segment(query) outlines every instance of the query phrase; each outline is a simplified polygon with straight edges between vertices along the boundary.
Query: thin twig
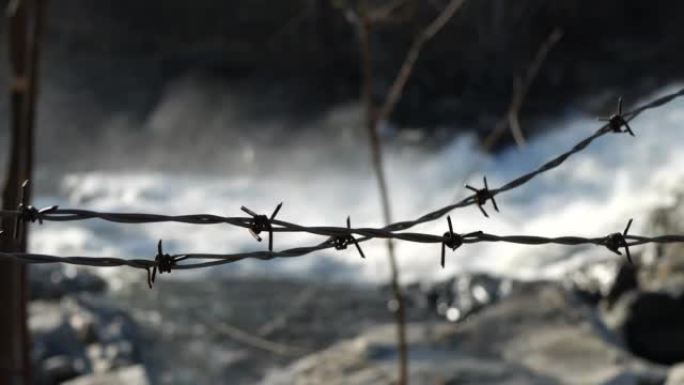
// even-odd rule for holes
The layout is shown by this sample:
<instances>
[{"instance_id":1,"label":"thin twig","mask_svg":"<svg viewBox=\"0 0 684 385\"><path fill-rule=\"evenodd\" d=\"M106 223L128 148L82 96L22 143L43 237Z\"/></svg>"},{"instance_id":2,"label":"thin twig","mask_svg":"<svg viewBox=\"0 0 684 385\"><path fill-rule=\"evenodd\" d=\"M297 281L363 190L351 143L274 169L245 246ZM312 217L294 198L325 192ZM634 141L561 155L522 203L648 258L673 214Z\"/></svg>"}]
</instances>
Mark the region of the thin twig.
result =
<instances>
[{"instance_id":1,"label":"thin twig","mask_svg":"<svg viewBox=\"0 0 684 385\"><path fill-rule=\"evenodd\" d=\"M382 149L379 137L379 123L388 120L401 97L405 86L413 71L414 66L425 43L432 39L437 32L443 28L461 6L465 0L452 0L437 17L414 41L376 116L375 107L372 96L373 77L370 41L370 35L373 25L373 21L369 16L366 0L363 4L363 11L361 23L361 40L362 70L364 74L364 81L362 98L365 106L366 120L366 125L369 132L373 165L378 184L383 211L384 222L387 226L392 222L391 205L383 163ZM399 367L398 384L404 385L408 384L408 350L406 332L405 302L400 283L399 268L392 239L388 238L386 243L389 257L391 276L391 286L396 306L397 331Z\"/></svg>"},{"instance_id":2,"label":"thin twig","mask_svg":"<svg viewBox=\"0 0 684 385\"><path fill-rule=\"evenodd\" d=\"M414 40L388 92L384 102L379 111L376 119L381 122L388 120L402 96L405 87L413 71L415 65L425 44L431 40L447 23L461 7L465 2L465 0L452 0L442 11Z\"/></svg>"},{"instance_id":3,"label":"thin twig","mask_svg":"<svg viewBox=\"0 0 684 385\"><path fill-rule=\"evenodd\" d=\"M410 0L395 0L390 3L372 10L368 10L366 17L368 21L375 25L383 23L392 22L397 22L396 18L393 16L395 12L399 10L403 6Z\"/></svg>"},{"instance_id":4,"label":"thin twig","mask_svg":"<svg viewBox=\"0 0 684 385\"><path fill-rule=\"evenodd\" d=\"M265 337L286 326L289 319L313 299L314 299L318 291L315 287L313 288L307 288L296 297L288 307L286 311L282 312L275 318L266 323L259 328L257 334L262 337Z\"/></svg>"},{"instance_id":5,"label":"thin twig","mask_svg":"<svg viewBox=\"0 0 684 385\"><path fill-rule=\"evenodd\" d=\"M276 355L285 356L300 356L309 352L305 349L274 342L248 332L224 321L214 320L204 320L206 325L213 329L217 332L226 336L233 340L248 346L269 352Z\"/></svg>"},{"instance_id":6,"label":"thin twig","mask_svg":"<svg viewBox=\"0 0 684 385\"><path fill-rule=\"evenodd\" d=\"M497 123L495 127L492 131L482 143L482 149L486 152L490 151L491 149L502 136L507 126L510 127L514 140L519 147L524 146L525 141L519 121L519 113L530 89L549 53L555 45L559 42L563 35L563 31L557 27L544 41L540 46L532 61L525 72L524 77L514 76L512 97L506 113Z\"/></svg>"},{"instance_id":7,"label":"thin twig","mask_svg":"<svg viewBox=\"0 0 684 385\"><path fill-rule=\"evenodd\" d=\"M386 226L392 222L391 205L383 162L383 156L378 129L378 121L372 93L372 86L374 82L372 61L371 34L373 26L372 20L368 18L369 11L367 1L363 1L361 10L360 37L361 70L363 74L361 97L363 101L366 127L369 137L372 165L378 186L384 222ZM390 284L396 305L395 315L397 330L398 360L398 385L406 385L408 381L408 355L406 339L406 328L404 299L399 279L399 268L392 239L387 238L386 243L390 268Z\"/></svg>"}]
</instances>

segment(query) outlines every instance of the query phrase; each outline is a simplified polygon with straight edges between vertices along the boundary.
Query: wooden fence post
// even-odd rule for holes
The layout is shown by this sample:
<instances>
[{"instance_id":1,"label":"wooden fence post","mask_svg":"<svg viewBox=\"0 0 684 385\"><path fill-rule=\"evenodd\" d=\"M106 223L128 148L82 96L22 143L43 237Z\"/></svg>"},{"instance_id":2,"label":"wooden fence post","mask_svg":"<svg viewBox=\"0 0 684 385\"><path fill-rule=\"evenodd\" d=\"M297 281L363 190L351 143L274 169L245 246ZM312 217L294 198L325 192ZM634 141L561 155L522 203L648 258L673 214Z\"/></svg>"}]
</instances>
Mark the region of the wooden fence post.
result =
<instances>
[{"instance_id":1,"label":"wooden fence post","mask_svg":"<svg viewBox=\"0 0 684 385\"><path fill-rule=\"evenodd\" d=\"M40 38L42 31L44 0L11 0L6 15L8 23L9 53L11 68L11 135L8 170L2 197L2 209L13 210L17 208L21 198L20 190L22 182L31 178L33 165L33 129L34 125ZM27 305L29 296L27 281L27 270L24 265L14 262L5 261L0 263L0 384L17 385L28 385L32 383L31 378L30 346L27 321ZM19 252L26 250L26 233L25 223L20 223L24 228L18 240L13 237L15 223L13 219L5 218L2 222L2 229L6 232L0 236L0 250ZM31 189L29 184L24 192L30 198Z\"/></svg>"}]
</instances>

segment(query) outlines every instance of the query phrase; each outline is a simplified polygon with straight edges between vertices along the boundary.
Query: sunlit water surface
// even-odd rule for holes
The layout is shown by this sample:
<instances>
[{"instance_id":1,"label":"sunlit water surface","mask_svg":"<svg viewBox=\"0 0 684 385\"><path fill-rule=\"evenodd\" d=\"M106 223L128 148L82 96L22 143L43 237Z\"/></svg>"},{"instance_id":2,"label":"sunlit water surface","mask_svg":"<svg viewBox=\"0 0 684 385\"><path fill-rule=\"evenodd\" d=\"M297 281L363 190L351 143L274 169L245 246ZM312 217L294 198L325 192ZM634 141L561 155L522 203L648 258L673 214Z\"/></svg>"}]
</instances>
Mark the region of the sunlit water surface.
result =
<instances>
[{"instance_id":1,"label":"sunlit water surface","mask_svg":"<svg viewBox=\"0 0 684 385\"><path fill-rule=\"evenodd\" d=\"M38 196L37 204L110 211L176 214L207 213L241 217L240 205L268 214L278 202L285 202L278 218L306 225L343 225L348 214L356 227L382 226L376 183L368 167L350 167L369 160L368 149L364 143L339 149L332 143L323 146L302 146L278 153L273 161L284 171L266 175L247 168L241 173L179 173L139 171L71 173L63 176L55 193ZM684 171L684 129L684 100L678 100L662 108L645 113L631 123L638 136L606 135L557 169L542 175L520 188L497 197L500 213L487 206L491 217L486 220L474 205L451 213L456 232L483 231L498 234L513 234L602 236L622 229L629 218L634 218L633 233L641 232L652 208L668 203ZM513 148L488 158L478 152L471 137L460 137L435 152L396 146L386 148L386 161L395 219L411 219L464 197L463 182L480 187L483 174L494 188L542 164L599 128L594 116L575 116L550 123L546 134L535 136L524 149ZM163 239L167 253L194 252L228 253L265 249L265 243L257 243L246 230L225 225L195 226L176 224L118 225L94 220L64 224L50 223L35 227L30 245L31 251L64 255L85 255L154 258L157 239ZM439 267L440 245L403 243L396 245L403 278L407 281L438 279L460 271L484 271L523 278L554 278L593 259L618 258L605 249L593 247L521 246L506 244L476 244L449 251L445 270ZM352 280L366 282L385 282L389 272L384 242L379 240L362 244L368 257L363 261L353 248L318 252L300 258L272 261L244 261L209 270L182 271L172 275L177 279L201 277L207 274L284 275L323 280ZM281 249L320 242L322 237L298 234L277 234L274 247ZM144 272L127 269L102 269L115 282L143 278ZM413 229L441 235L446 229L445 218ZM251 148L244 156L254 158Z\"/></svg>"}]
</instances>

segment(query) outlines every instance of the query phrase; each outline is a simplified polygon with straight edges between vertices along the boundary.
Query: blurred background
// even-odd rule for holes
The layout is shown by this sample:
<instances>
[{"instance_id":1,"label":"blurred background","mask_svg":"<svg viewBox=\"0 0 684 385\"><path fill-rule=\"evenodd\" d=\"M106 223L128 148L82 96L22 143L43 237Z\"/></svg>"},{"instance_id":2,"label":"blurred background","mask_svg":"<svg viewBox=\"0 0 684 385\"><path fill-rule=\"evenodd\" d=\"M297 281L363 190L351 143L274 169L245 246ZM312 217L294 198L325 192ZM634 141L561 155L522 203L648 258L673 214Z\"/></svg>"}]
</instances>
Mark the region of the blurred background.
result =
<instances>
[{"instance_id":1,"label":"blurred background","mask_svg":"<svg viewBox=\"0 0 684 385\"><path fill-rule=\"evenodd\" d=\"M47 4L39 74L33 204L108 211L241 216L240 205L265 214L284 201L278 219L301 224L343 226L349 214L355 227L378 227L384 224L360 93L363 85L359 4L352 0L228 1L108 1L64 0ZM330 250L288 260L246 261L206 270L178 271L161 277L150 291L143 272L127 268L105 269L44 266L30 268L32 355L36 384L104 384L376 384L397 382L390 271L384 242L377 240L364 243L365 261L353 250ZM437 34L424 44L395 111L378 125L394 219L411 219L467 196L464 183L480 186L483 174L494 188L558 155L600 127L595 118L612 114L621 95L627 110L678 88L684 71L684 4L680 1L466 0ZM676 384L677 362L684 360L684 316L676 247L644 247L635 251L638 269L604 248L477 244L449 253L444 270L439 265L439 246L397 243L401 282L406 289L411 384ZM676 101L632 121L637 138L617 134L602 138L562 167L496 199L502 211L484 218L475 206L451 213L456 231L513 234L602 236L622 229L629 218L635 218L634 234L681 233L682 157L684 102ZM163 239L167 253L264 250L244 228L163 224L122 226L96 220L31 226L29 250L45 254L154 258L157 240ZM447 0L375 1L369 7L390 12L370 30L373 101L382 104L415 38L447 7ZM5 174L9 141L9 92L0 93L0 173ZM529 84L517 112L525 141L516 143L505 118L520 82ZM283 232L275 237L276 250L311 244L321 238ZM6 30L0 34L0 87L9 89L10 75ZM415 229L441 235L447 226L442 219Z\"/></svg>"}]
</instances>

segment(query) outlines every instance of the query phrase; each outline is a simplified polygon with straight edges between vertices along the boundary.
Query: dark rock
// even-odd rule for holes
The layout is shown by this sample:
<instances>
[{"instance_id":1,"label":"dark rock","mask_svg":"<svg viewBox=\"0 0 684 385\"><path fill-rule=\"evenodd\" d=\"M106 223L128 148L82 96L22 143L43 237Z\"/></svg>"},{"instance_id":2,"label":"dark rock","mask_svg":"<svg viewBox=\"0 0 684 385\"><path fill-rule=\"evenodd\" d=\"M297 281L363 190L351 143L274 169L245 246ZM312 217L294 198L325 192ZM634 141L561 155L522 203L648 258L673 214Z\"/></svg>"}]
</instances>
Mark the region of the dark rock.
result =
<instances>
[{"instance_id":1,"label":"dark rock","mask_svg":"<svg viewBox=\"0 0 684 385\"><path fill-rule=\"evenodd\" d=\"M677 296L684 294L684 249L684 245L680 243L670 244L652 244L644 247L646 252L642 262L639 276L640 286L649 291L667 292ZM647 233L656 234L679 234L684 233L684 192L675 192L673 203L655 210L652 214L648 224Z\"/></svg>"},{"instance_id":2,"label":"dark rock","mask_svg":"<svg viewBox=\"0 0 684 385\"><path fill-rule=\"evenodd\" d=\"M610 293L616 285L616 281L620 267L620 263L616 261L604 261L600 262L589 263L571 272L564 277L562 282L565 287L572 291L586 303L593 305L597 305L605 298L611 295Z\"/></svg>"},{"instance_id":3,"label":"dark rock","mask_svg":"<svg viewBox=\"0 0 684 385\"><path fill-rule=\"evenodd\" d=\"M620 333L625 345L634 353L651 361L664 364L672 364L684 361L684 265L682 261L684 250L680 244L654 244L643 247L644 252L636 260L639 267L624 263L616 277L615 283L606 299L605 320L612 328ZM676 194L674 203L656 210L652 215L647 233L660 234L675 234L684 232L684 195Z\"/></svg>"},{"instance_id":4,"label":"dark rock","mask_svg":"<svg viewBox=\"0 0 684 385\"><path fill-rule=\"evenodd\" d=\"M524 286L506 299L483 309L462 323L415 322L408 325L408 340L411 360L410 375L411 383L478 384L661 384L666 376L666 369L635 357L615 344L605 328L601 327L595 308L586 305L575 295L550 282ZM396 383L396 356L395 325L388 325L368 330L355 339L339 343L326 350L303 358L284 369L273 371L261 383L270 385L291 384L367 385Z\"/></svg>"},{"instance_id":5,"label":"dark rock","mask_svg":"<svg viewBox=\"0 0 684 385\"><path fill-rule=\"evenodd\" d=\"M106 373L99 373L82 376L64 383L63 385L147 385L149 383L145 369L140 365L135 365L122 368Z\"/></svg>"},{"instance_id":6,"label":"dark rock","mask_svg":"<svg viewBox=\"0 0 684 385\"><path fill-rule=\"evenodd\" d=\"M107 289L107 282L99 276L86 269L56 264L47 265L32 266L29 273L29 277L30 291L32 299L58 299L66 295L84 292L97 293L104 293Z\"/></svg>"},{"instance_id":7,"label":"dark rock","mask_svg":"<svg viewBox=\"0 0 684 385\"><path fill-rule=\"evenodd\" d=\"M674 297L665 293L638 293L632 300L628 300L628 313L622 329L627 346L636 354L657 363L670 364L684 361L684 297Z\"/></svg>"},{"instance_id":8,"label":"dark rock","mask_svg":"<svg viewBox=\"0 0 684 385\"><path fill-rule=\"evenodd\" d=\"M71 313L68 317L69 324L82 342L82 343L87 344L97 342L98 338L97 333L98 326L95 317L87 310L79 308L79 311Z\"/></svg>"},{"instance_id":9,"label":"dark rock","mask_svg":"<svg viewBox=\"0 0 684 385\"><path fill-rule=\"evenodd\" d=\"M345 283L321 283L299 280L257 278L241 278L232 276L228 279L215 278L201 282L169 279L159 281L153 290L147 289L144 282L139 282L140 287L132 286L116 293L116 303L124 304L141 329L138 338L142 359L152 379L186 376L198 384L222 384L230 377L230 384L252 384L259 380L268 368L290 362L305 354L324 348L342 339L353 337L371 326L392 321L393 315L385 308L387 297L375 287L350 285ZM281 355L233 338L226 330L229 326L244 332L293 349L291 354ZM410 317L418 317L413 309Z\"/></svg>"},{"instance_id":10,"label":"dark rock","mask_svg":"<svg viewBox=\"0 0 684 385\"><path fill-rule=\"evenodd\" d=\"M77 358L62 355L50 357L41 362L40 368L41 376L46 384L59 384L65 381L79 376L85 373L87 368L85 363L82 358Z\"/></svg>"},{"instance_id":11,"label":"dark rock","mask_svg":"<svg viewBox=\"0 0 684 385\"><path fill-rule=\"evenodd\" d=\"M615 279L614 283L605 299L608 307L612 307L619 298L624 294L633 290L637 290L639 288L638 275L638 270L635 264L628 263L622 263Z\"/></svg>"},{"instance_id":12,"label":"dark rock","mask_svg":"<svg viewBox=\"0 0 684 385\"><path fill-rule=\"evenodd\" d=\"M32 335L33 346L32 353L34 361L43 361L51 357L62 356L77 358L86 361L85 350L84 346L79 336L69 323L67 313L59 304L35 301L30 304L30 318L29 325Z\"/></svg>"},{"instance_id":13,"label":"dark rock","mask_svg":"<svg viewBox=\"0 0 684 385\"><path fill-rule=\"evenodd\" d=\"M127 367L141 362L140 347L141 343L137 327L124 311L115 307L98 297L81 296L73 298L65 297L60 302L32 301L30 307L30 325L33 343L32 356L37 384L47 385L95 371L97 373L108 372L118 368Z\"/></svg>"},{"instance_id":14,"label":"dark rock","mask_svg":"<svg viewBox=\"0 0 684 385\"><path fill-rule=\"evenodd\" d=\"M102 358L107 361L110 368L125 366L141 362L141 356L140 347L142 339L137 325L126 311L98 297L86 296L80 296L78 304L81 314L87 314L86 318L91 320L90 327L86 328L91 336L90 341L94 341L101 345L104 353Z\"/></svg>"},{"instance_id":15,"label":"dark rock","mask_svg":"<svg viewBox=\"0 0 684 385\"><path fill-rule=\"evenodd\" d=\"M408 286L405 290L405 295L407 299L407 307L413 310L414 314L424 315L426 310L430 316L444 318L453 321L461 321L470 315L504 298L519 289L524 283L510 279L497 277L485 274L461 274L445 281L426 284ZM389 297L389 288L384 288L385 291Z\"/></svg>"}]
</instances>

